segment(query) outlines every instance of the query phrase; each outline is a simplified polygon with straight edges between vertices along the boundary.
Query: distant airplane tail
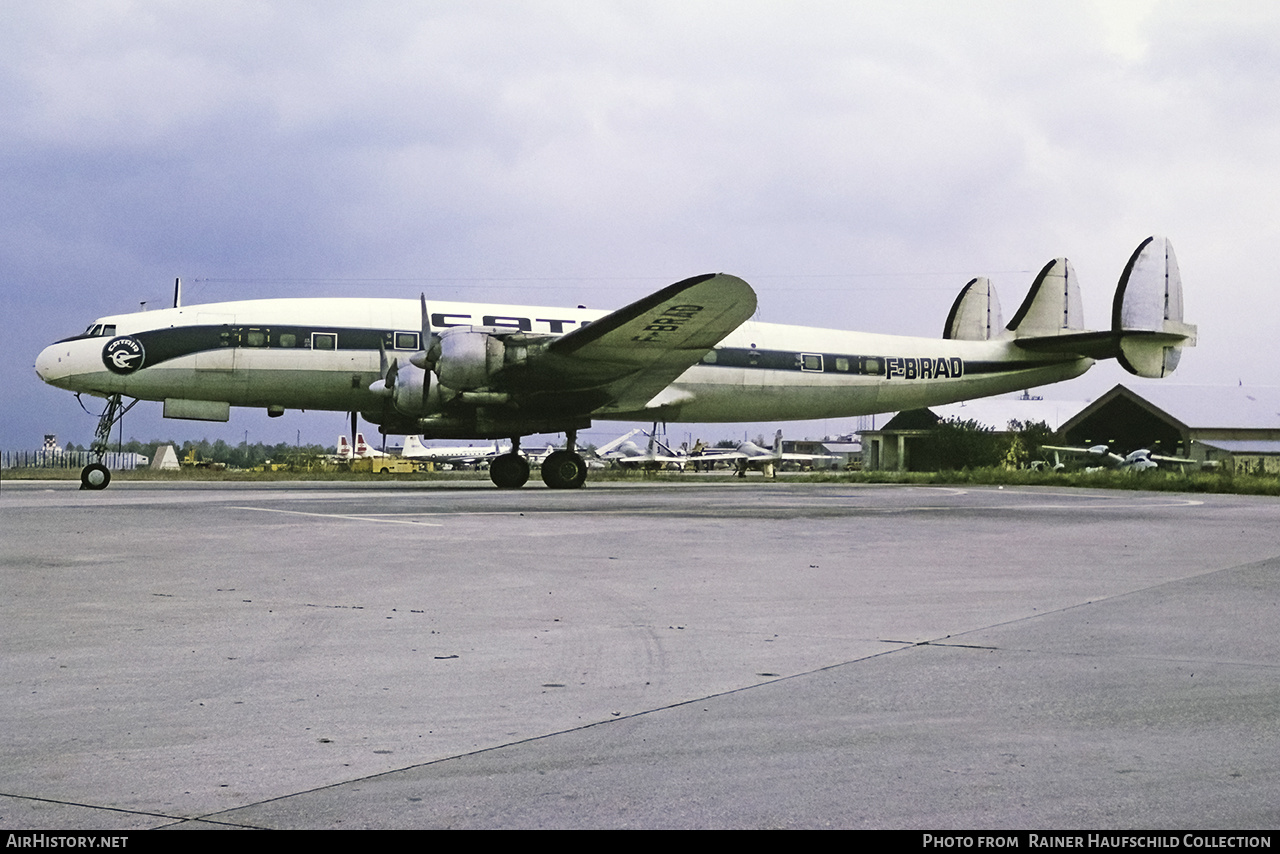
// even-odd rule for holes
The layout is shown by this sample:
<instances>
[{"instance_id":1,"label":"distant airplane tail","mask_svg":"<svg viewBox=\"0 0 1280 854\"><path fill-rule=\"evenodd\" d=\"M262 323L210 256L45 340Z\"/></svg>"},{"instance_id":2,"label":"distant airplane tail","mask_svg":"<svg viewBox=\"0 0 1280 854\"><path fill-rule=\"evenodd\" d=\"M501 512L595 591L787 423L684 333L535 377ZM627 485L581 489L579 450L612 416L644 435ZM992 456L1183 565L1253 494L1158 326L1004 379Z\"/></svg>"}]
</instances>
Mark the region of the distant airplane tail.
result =
<instances>
[{"instance_id":1,"label":"distant airplane tail","mask_svg":"<svg viewBox=\"0 0 1280 854\"><path fill-rule=\"evenodd\" d=\"M1143 241L1133 253L1119 281L1113 301L1111 328L1107 331L1086 331L1083 325L1079 287L1071 264L1064 257L1053 260L1040 271L1023 303L1005 329L999 330L999 302L986 279L975 279L967 285L953 305L944 336L962 340L986 340L1011 337L1018 347L1037 352L1061 353L1096 359L1116 358L1129 373L1148 378L1160 378L1172 373L1178 364L1182 347L1196 344L1196 327L1183 322L1182 284L1176 258L1167 238L1152 236Z\"/></svg>"},{"instance_id":2,"label":"distant airplane tail","mask_svg":"<svg viewBox=\"0 0 1280 854\"><path fill-rule=\"evenodd\" d=\"M341 435L338 437L337 450L337 456L339 460L350 460L353 455L351 446L346 435Z\"/></svg>"}]
</instances>

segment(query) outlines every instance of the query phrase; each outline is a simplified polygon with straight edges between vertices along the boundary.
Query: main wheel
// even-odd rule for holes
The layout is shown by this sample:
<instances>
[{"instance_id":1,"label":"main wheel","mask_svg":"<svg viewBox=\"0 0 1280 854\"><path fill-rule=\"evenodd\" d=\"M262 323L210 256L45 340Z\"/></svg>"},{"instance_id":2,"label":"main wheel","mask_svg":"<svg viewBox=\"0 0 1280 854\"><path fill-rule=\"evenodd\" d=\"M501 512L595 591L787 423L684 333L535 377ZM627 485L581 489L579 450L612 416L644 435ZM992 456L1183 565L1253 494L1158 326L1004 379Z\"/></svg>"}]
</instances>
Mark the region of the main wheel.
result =
<instances>
[{"instance_id":1,"label":"main wheel","mask_svg":"<svg viewBox=\"0 0 1280 854\"><path fill-rule=\"evenodd\" d=\"M490 464L490 474L491 480L498 488L520 488L528 481L530 468L527 460L518 454L508 453L494 458Z\"/></svg>"},{"instance_id":2,"label":"main wheel","mask_svg":"<svg viewBox=\"0 0 1280 854\"><path fill-rule=\"evenodd\" d=\"M109 469L100 463L91 463L83 468L81 474L81 489L90 490L100 490L106 488L110 482L111 476Z\"/></svg>"},{"instance_id":3,"label":"main wheel","mask_svg":"<svg viewBox=\"0 0 1280 854\"><path fill-rule=\"evenodd\" d=\"M567 451L556 451L548 456L541 467L541 475L544 482L548 487L555 489L576 489L583 485L587 476L587 468L585 462L578 454Z\"/></svg>"}]
</instances>

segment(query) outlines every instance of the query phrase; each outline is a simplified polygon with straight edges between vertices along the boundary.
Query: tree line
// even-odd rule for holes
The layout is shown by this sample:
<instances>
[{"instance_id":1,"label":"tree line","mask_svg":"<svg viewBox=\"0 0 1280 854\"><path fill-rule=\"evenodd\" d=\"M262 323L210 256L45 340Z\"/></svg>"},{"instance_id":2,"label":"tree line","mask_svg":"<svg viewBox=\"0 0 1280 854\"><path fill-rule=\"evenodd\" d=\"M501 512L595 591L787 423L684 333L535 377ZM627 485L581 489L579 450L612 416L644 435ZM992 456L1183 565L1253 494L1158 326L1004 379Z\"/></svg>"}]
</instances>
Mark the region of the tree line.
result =
<instances>
[{"instance_id":1,"label":"tree line","mask_svg":"<svg viewBox=\"0 0 1280 854\"><path fill-rule=\"evenodd\" d=\"M223 464L231 468L250 468L263 465L267 462L285 463L314 458L321 455L336 453L336 446L279 444L269 445L260 442L252 444L241 442L234 445L220 439L212 442L206 439L181 441L175 440L154 440L145 442L132 438L128 441L120 444L113 443L110 450L141 454L154 461L160 448L166 445L172 445L180 461L187 460L195 452L194 460L198 462ZM78 446L74 443L68 443L65 450L69 452L88 450L88 446Z\"/></svg>"},{"instance_id":2,"label":"tree line","mask_svg":"<svg viewBox=\"0 0 1280 854\"><path fill-rule=\"evenodd\" d=\"M1044 421L1034 422L1010 421L1007 431L997 432L972 420L961 420L953 418L939 421L928 437L923 438L912 450L912 468L921 471L961 471L967 469L1002 467L1013 469L1027 468L1033 461L1046 459L1039 450L1043 444L1054 444L1054 431Z\"/></svg>"}]
</instances>

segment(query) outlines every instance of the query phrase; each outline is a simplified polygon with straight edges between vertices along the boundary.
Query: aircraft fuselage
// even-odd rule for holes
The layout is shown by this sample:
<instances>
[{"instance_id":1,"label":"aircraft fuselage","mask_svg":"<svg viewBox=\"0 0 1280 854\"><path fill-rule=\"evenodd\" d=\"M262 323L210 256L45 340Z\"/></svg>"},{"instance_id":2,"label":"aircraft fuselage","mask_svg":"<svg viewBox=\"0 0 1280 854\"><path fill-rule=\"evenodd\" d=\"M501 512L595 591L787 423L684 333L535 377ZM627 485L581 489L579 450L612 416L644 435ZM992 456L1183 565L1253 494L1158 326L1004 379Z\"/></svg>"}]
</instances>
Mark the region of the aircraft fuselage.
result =
<instances>
[{"instance_id":1,"label":"aircraft fuselage","mask_svg":"<svg viewBox=\"0 0 1280 854\"><path fill-rule=\"evenodd\" d=\"M419 302L410 299L274 299L207 304L105 317L95 321L85 333L51 344L37 358L36 371L47 383L73 391L166 402L166 416L225 420L225 406L360 411L376 420L386 401L369 388L381 378L386 358L406 358L422 349ZM1088 358L1026 352L1009 340L969 341L904 337L746 321L641 409L603 405L588 413L592 419L696 422L800 420L853 416L942 404L1062 381L1082 374L1094 361ZM431 302L431 327L474 326L553 337L594 321L607 312L583 309ZM435 430L424 422L422 433L440 438L496 438L510 434L504 427Z\"/></svg>"},{"instance_id":2,"label":"aircraft fuselage","mask_svg":"<svg viewBox=\"0 0 1280 854\"><path fill-rule=\"evenodd\" d=\"M421 349L418 301L387 299L276 299L208 304L105 317L94 322L86 333L60 341L41 352L35 368L45 382L74 391L170 402L171 417L205 417L202 412L218 413L217 406L203 410L189 401L263 408L379 412L385 401L369 388L380 379L386 357L407 357ZM1047 384L1081 375L1092 363L1092 359L1027 353L1009 341L961 341L891 336L747 321L642 408L624 410L605 405L589 413L595 419L694 422L798 420L852 416L936 405ZM471 325L553 337L602 317L607 312L579 309L432 302L432 328ZM480 429L457 438L496 438Z\"/></svg>"}]
</instances>

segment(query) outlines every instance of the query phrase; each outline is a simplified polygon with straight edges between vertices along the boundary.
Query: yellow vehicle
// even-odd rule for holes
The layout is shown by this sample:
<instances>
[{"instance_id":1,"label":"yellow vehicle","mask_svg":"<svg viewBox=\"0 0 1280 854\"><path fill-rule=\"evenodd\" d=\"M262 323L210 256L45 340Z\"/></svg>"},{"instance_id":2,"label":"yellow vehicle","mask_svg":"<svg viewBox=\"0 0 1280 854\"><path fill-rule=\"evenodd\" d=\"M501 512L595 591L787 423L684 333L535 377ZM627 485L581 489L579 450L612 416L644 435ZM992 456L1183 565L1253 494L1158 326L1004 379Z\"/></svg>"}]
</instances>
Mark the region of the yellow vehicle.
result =
<instances>
[{"instance_id":1,"label":"yellow vehicle","mask_svg":"<svg viewBox=\"0 0 1280 854\"><path fill-rule=\"evenodd\" d=\"M416 461L393 457L370 457L353 460L350 464L350 471L355 472L392 473L412 473L418 471L418 465Z\"/></svg>"}]
</instances>

